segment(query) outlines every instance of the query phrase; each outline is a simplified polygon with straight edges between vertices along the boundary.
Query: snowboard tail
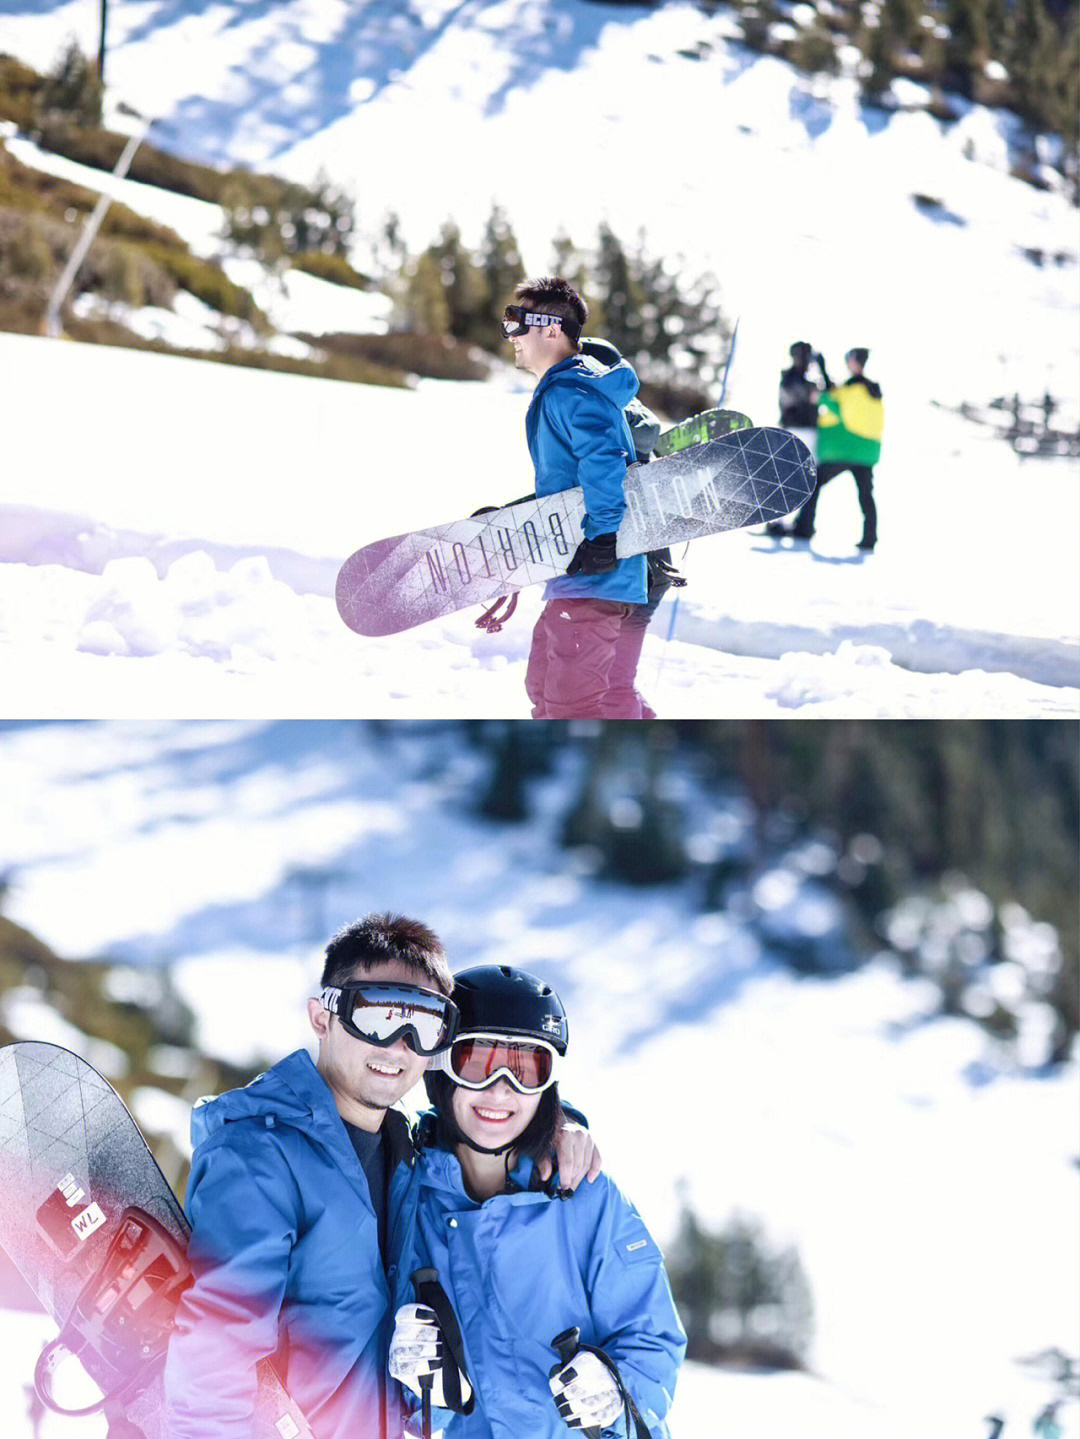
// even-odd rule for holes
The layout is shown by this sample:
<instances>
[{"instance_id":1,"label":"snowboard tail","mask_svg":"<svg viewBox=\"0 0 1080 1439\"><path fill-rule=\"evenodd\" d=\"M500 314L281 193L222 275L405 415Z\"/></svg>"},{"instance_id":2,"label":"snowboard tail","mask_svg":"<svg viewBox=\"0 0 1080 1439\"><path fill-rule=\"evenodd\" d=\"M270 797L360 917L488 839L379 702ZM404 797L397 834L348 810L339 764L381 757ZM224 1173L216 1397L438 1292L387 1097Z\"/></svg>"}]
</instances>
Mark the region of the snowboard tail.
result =
<instances>
[{"instance_id":1,"label":"snowboard tail","mask_svg":"<svg viewBox=\"0 0 1080 1439\"><path fill-rule=\"evenodd\" d=\"M163 1380L164 1349L176 1304L190 1279L184 1256L190 1231L185 1215L122 1100L102 1076L75 1054L51 1044L23 1041L0 1048L0 1243L62 1332L39 1360L37 1379L40 1399L53 1408L52 1370L72 1352L104 1396L112 1396L107 1413L112 1421L118 1412L148 1439L166 1439ZM252 1439L312 1439L310 1428L268 1361L257 1366L258 1392Z\"/></svg>"},{"instance_id":2,"label":"snowboard tail","mask_svg":"<svg viewBox=\"0 0 1080 1439\"><path fill-rule=\"evenodd\" d=\"M583 533L584 497L579 486L480 515L381 540L359 550L346 560L337 577L336 600L341 619L357 633L370 637L392 635L474 604L486 604L513 591L563 575ZM816 470L808 448L788 431L768 428L743 428L628 469L625 483L626 513L617 535L617 554L621 558L731 529L764 523L797 510L813 491Z\"/></svg>"}]
</instances>

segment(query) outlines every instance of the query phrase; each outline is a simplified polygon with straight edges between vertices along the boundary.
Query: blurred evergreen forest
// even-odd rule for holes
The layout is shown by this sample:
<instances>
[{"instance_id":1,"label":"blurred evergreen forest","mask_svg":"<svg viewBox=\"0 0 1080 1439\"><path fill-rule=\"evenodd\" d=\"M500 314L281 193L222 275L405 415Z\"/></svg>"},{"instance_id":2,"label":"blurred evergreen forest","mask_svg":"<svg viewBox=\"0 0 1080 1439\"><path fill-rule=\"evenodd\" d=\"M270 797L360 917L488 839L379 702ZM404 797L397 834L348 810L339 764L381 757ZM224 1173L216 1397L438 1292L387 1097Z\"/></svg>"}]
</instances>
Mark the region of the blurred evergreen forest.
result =
<instances>
[{"instance_id":1,"label":"blurred evergreen forest","mask_svg":"<svg viewBox=\"0 0 1080 1439\"><path fill-rule=\"evenodd\" d=\"M576 799L562 824L565 843L593 847L603 874L635 884L665 883L698 873L706 906L720 903L730 881L755 870L800 837L818 837L837 857L827 881L847 898L864 928L864 947L893 945L911 973L930 972L941 985L945 1012L970 1013L1007 1039L1016 1019L999 998L988 999L981 982L995 966L1016 961L1017 941L1007 933L1012 904L1056 930L1056 956L1034 962L1033 987L1054 1010L1056 1026L1048 1060L1064 1060L1080 1025L1078 866L1080 857L1080 731L1074 724L1031 721L892 721L808 723L798 719L602 725L586 738L588 760ZM571 737L553 725L525 727L486 721L472 726L474 739L493 751L492 783L481 807L495 818L524 819L528 814L528 782ZM735 787L755 808L755 853L697 861L689 841L695 798ZM672 782L691 759L692 784ZM973 891L985 897L982 905L969 902ZM1049 937L1037 930L1035 946Z\"/></svg>"}]
</instances>

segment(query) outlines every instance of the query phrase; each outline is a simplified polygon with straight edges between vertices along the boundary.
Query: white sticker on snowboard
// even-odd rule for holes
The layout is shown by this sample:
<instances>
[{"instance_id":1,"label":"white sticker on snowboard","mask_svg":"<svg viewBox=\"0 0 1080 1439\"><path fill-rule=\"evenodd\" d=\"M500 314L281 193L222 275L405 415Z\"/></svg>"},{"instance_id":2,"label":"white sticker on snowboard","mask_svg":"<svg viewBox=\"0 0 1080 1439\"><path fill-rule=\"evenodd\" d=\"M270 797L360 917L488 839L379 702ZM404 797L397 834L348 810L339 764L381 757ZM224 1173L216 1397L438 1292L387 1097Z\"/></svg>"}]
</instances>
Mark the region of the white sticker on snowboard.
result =
<instances>
[{"instance_id":1,"label":"white sticker on snowboard","mask_svg":"<svg viewBox=\"0 0 1080 1439\"><path fill-rule=\"evenodd\" d=\"M80 1241L84 1241L94 1232L106 1223L106 1216L96 1203L92 1203L71 1221L71 1226Z\"/></svg>"}]
</instances>

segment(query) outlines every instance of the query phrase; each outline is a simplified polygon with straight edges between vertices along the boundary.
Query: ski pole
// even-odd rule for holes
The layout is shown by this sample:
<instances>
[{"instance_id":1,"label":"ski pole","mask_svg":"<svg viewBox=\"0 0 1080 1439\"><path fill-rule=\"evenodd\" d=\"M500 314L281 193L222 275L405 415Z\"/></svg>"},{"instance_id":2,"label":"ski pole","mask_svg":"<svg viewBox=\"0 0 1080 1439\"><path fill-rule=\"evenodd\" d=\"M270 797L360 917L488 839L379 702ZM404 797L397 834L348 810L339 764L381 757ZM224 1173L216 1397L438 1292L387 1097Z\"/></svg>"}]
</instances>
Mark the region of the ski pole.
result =
<instances>
[{"instance_id":1,"label":"ski pole","mask_svg":"<svg viewBox=\"0 0 1080 1439\"><path fill-rule=\"evenodd\" d=\"M423 1439L432 1439L432 1392L434 1381L434 1374L421 1374L419 1378L421 1394L421 1422ZM420 1268L412 1273L411 1278L418 1303L424 1303L422 1292L423 1287L429 1284L438 1283L438 1271L433 1268Z\"/></svg>"},{"instance_id":2,"label":"ski pole","mask_svg":"<svg viewBox=\"0 0 1080 1439\"><path fill-rule=\"evenodd\" d=\"M562 1332L551 1341L551 1345L559 1353L559 1363L555 1367L554 1374L559 1371L572 1361L578 1351L580 1342L580 1327L574 1326ZM602 1439L602 1429L598 1426L588 1426L581 1431L589 1439Z\"/></svg>"}]
</instances>

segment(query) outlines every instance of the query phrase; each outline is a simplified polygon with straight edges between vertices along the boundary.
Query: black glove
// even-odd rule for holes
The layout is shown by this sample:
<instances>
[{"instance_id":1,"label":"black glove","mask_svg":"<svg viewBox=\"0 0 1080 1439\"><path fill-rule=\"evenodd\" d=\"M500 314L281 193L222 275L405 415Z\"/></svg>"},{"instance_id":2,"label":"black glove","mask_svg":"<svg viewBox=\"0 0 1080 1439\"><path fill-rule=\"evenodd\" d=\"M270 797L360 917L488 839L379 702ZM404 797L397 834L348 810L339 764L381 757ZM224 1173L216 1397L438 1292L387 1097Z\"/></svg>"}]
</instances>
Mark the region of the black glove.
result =
<instances>
[{"instance_id":1,"label":"black glove","mask_svg":"<svg viewBox=\"0 0 1080 1439\"><path fill-rule=\"evenodd\" d=\"M608 573L616 569L618 562L616 555L616 533L601 534L592 539L583 539L579 545L566 570L568 576Z\"/></svg>"},{"instance_id":2,"label":"black glove","mask_svg":"<svg viewBox=\"0 0 1080 1439\"><path fill-rule=\"evenodd\" d=\"M658 593L662 593L671 587L684 587L687 582L685 578L672 564L669 549L650 552L647 556L647 586L650 599Z\"/></svg>"}]
</instances>

